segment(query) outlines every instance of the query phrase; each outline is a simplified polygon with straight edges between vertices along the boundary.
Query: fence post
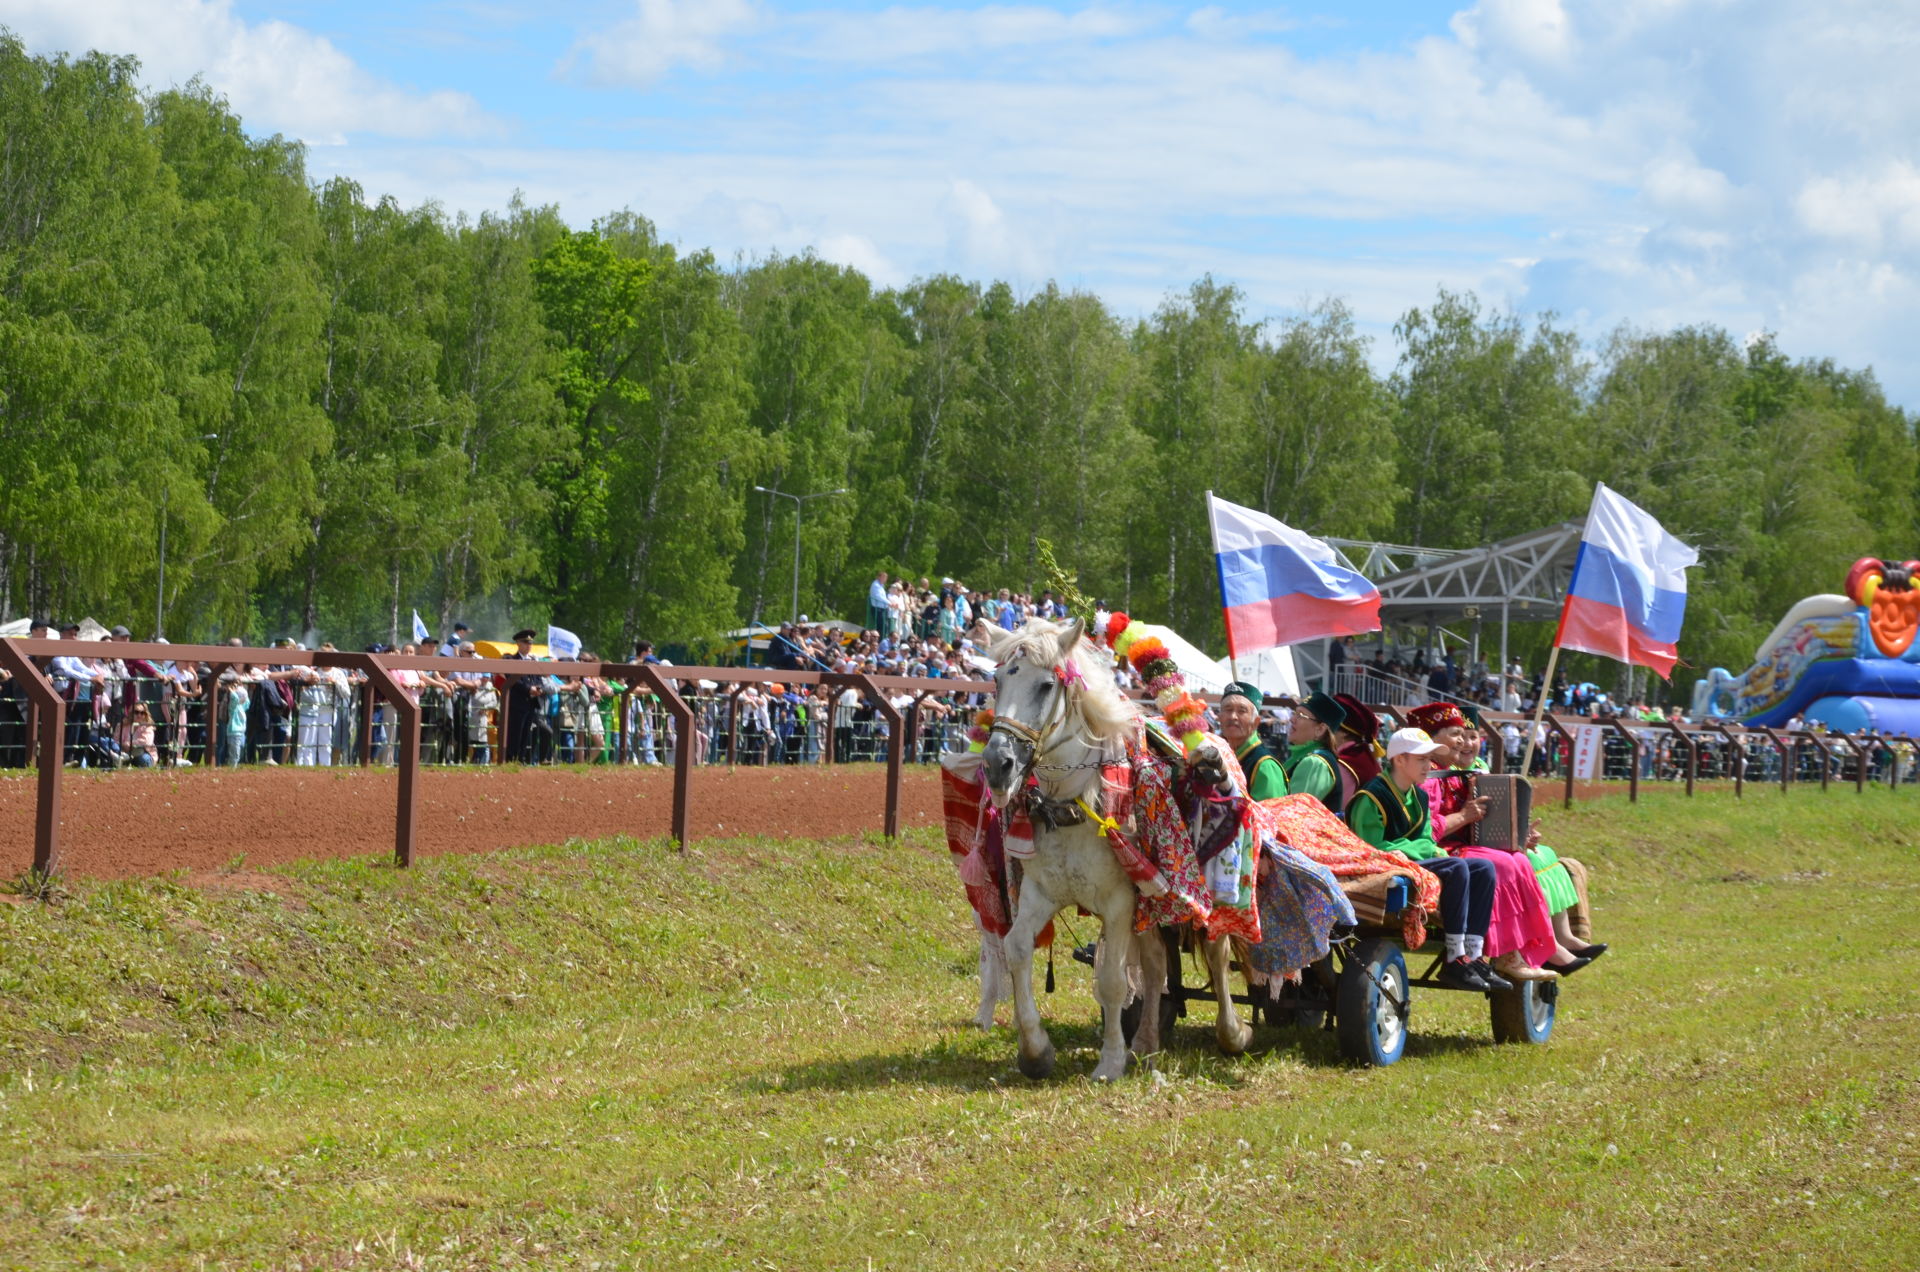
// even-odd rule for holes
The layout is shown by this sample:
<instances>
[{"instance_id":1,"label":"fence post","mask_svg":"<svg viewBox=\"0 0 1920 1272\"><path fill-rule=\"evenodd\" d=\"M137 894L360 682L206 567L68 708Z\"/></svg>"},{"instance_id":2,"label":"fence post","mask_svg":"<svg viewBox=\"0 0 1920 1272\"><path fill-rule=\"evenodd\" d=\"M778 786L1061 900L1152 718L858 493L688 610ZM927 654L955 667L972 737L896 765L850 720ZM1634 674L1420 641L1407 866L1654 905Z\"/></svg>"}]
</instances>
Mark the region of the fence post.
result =
<instances>
[{"instance_id":1,"label":"fence post","mask_svg":"<svg viewBox=\"0 0 1920 1272\"><path fill-rule=\"evenodd\" d=\"M217 772L219 768L219 741L222 730L220 710L221 690L221 677L230 664L211 663L209 673L206 698L207 709L203 763Z\"/></svg>"},{"instance_id":2,"label":"fence post","mask_svg":"<svg viewBox=\"0 0 1920 1272\"><path fill-rule=\"evenodd\" d=\"M417 823L417 782L421 751L420 707L411 699L385 666L380 655L324 651L314 654L314 665L347 667L361 670L366 676L364 708L371 719L371 704L375 695L385 698L392 708L396 718L394 726L398 731L396 754L398 768L395 825L395 862L400 867L409 867L413 860ZM369 753L371 731L369 726L363 756Z\"/></svg>"},{"instance_id":3,"label":"fence post","mask_svg":"<svg viewBox=\"0 0 1920 1272\"><path fill-rule=\"evenodd\" d=\"M675 772L672 817L672 835L683 852L687 843L691 779L698 739L693 710L682 698L675 687L652 664L634 664L616 668L622 676L635 675L647 682L673 719L675 726Z\"/></svg>"},{"instance_id":4,"label":"fence post","mask_svg":"<svg viewBox=\"0 0 1920 1272\"><path fill-rule=\"evenodd\" d=\"M886 802L884 833L888 839L898 838L898 814L904 743L904 715L890 701L871 676L864 674L847 674L836 677L840 682L853 684L874 703L875 709L888 723Z\"/></svg>"},{"instance_id":5,"label":"fence post","mask_svg":"<svg viewBox=\"0 0 1920 1272\"><path fill-rule=\"evenodd\" d=\"M1550 730L1562 740L1566 748L1564 762L1565 769L1563 807L1569 809L1573 801L1575 785L1574 768L1574 742L1572 733L1549 711L1542 714L1542 721L1547 724Z\"/></svg>"},{"instance_id":6,"label":"fence post","mask_svg":"<svg viewBox=\"0 0 1920 1272\"><path fill-rule=\"evenodd\" d=\"M617 766L623 767L629 762L629 739L628 732L631 713L632 686L626 682L621 682L621 690L618 696L618 737L615 762Z\"/></svg>"},{"instance_id":7,"label":"fence post","mask_svg":"<svg viewBox=\"0 0 1920 1272\"><path fill-rule=\"evenodd\" d=\"M1821 789L1823 794L1828 791L1831 776L1832 760L1831 750L1826 744L1823 737L1810 730L1803 730L1801 735L1814 744L1820 752L1821 764Z\"/></svg>"},{"instance_id":8,"label":"fence post","mask_svg":"<svg viewBox=\"0 0 1920 1272\"><path fill-rule=\"evenodd\" d=\"M726 748L727 762L730 768L737 766L739 699L747 686L746 682L738 682L731 687L728 694L727 721L727 744Z\"/></svg>"},{"instance_id":9,"label":"fence post","mask_svg":"<svg viewBox=\"0 0 1920 1272\"><path fill-rule=\"evenodd\" d=\"M373 761L372 750L372 741L374 728L376 691L370 679L361 685L359 759L361 767L371 767ZM356 670L365 670L356 666Z\"/></svg>"},{"instance_id":10,"label":"fence post","mask_svg":"<svg viewBox=\"0 0 1920 1272\"><path fill-rule=\"evenodd\" d=\"M1863 794L1868 766L1868 754L1852 735L1840 734L1841 738L1854 753L1856 758L1856 794Z\"/></svg>"},{"instance_id":11,"label":"fence post","mask_svg":"<svg viewBox=\"0 0 1920 1272\"><path fill-rule=\"evenodd\" d=\"M1688 753L1685 783L1687 797L1693 797L1697 770L1698 746L1697 742L1691 734L1679 724L1669 719L1663 722L1687 748Z\"/></svg>"},{"instance_id":12,"label":"fence post","mask_svg":"<svg viewBox=\"0 0 1920 1272\"><path fill-rule=\"evenodd\" d=\"M38 730L37 785L33 871L44 877L57 874L60 866L59 835L66 715L66 704L39 667L10 640L0 638L0 666L4 666L27 693L35 707Z\"/></svg>"},{"instance_id":13,"label":"fence post","mask_svg":"<svg viewBox=\"0 0 1920 1272\"><path fill-rule=\"evenodd\" d=\"M1630 750L1630 766L1629 775L1630 803L1637 802L1638 773L1642 744L1636 733L1626 727L1617 716L1609 719L1607 723L1615 733L1628 743ZM1604 760L1601 770L1604 776Z\"/></svg>"},{"instance_id":14,"label":"fence post","mask_svg":"<svg viewBox=\"0 0 1920 1272\"><path fill-rule=\"evenodd\" d=\"M1746 766L1746 754L1744 744L1735 741L1735 736L1726 725L1708 725L1721 735L1727 742L1730 767L1732 767L1737 799L1743 798L1744 770Z\"/></svg>"}]
</instances>

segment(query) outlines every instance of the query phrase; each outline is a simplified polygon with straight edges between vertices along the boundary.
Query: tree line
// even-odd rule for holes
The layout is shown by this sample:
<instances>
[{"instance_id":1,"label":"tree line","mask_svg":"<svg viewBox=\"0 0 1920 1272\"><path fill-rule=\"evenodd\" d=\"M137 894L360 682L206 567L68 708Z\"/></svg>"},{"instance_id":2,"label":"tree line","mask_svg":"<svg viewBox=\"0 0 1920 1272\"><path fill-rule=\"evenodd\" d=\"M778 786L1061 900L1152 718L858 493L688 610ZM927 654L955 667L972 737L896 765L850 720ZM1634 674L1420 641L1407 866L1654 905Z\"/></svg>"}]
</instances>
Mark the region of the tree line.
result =
<instances>
[{"instance_id":1,"label":"tree line","mask_svg":"<svg viewBox=\"0 0 1920 1272\"><path fill-rule=\"evenodd\" d=\"M730 262L674 245L632 211L573 229L551 208L514 204L473 218L373 197L346 179L311 181L298 143L255 135L204 85L144 94L124 56L38 57L4 36L0 57L0 616L90 613L146 631L165 550L164 625L172 639L317 634L345 643L406 636L416 607L438 633L461 617L488 631L552 618L610 654L640 637L697 644L743 621L777 621L788 613L795 507L755 487L812 495L802 518L801 609L858 616L874 568L1037 591L1043 538L1091 594L1223 646L1202 491L1261 508L1316 534L1452 547L1476 545L1580 514L1603 479L1702 549L1681 652L1690 664L1744 666L1756 641L1799 596L1834 589L1856 555L1917 556L1915 419L1888 403L1874 376L1707 326L1619 330L1591 345L1550 316L1524 317L1445 290L1396 324L1393 369L1383 375L1342 300L1260 320L1233 285L1205 277L1137 320L1080 291L933 276L893 290L809 254ZM1535 624L1515 648L1541 650L1550 630Z\"/></svg>"}]
</instances>

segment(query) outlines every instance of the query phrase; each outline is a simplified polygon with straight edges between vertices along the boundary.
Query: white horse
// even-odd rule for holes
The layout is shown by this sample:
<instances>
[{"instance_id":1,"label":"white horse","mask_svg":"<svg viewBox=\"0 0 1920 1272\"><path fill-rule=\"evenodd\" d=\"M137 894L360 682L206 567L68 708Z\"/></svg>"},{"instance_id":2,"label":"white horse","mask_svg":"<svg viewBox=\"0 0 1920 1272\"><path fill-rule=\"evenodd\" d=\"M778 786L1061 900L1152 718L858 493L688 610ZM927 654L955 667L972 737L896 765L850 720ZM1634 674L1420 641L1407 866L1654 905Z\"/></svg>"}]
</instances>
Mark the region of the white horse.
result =
<instances>
[{"instance_id":1,"label":"white horse","mask_svg":"<svg viewBox=\"0 0 1920 1272\"><path fill-rule=\"evenodd\" d=\"M1144 1006L1132 1050L1144 1055L1159 1050L1159 1000L1166 984L1166 949L1157 931L1133 935L1136 889L1086 810L1099 810L1100 766L1124 760L1127 739L1138 727L1139 711L1114 688L1110 662L1087 643L1079 620L1061 624L1031 618L1015 633L994 636L988 650L998 665L993 726L982 759L982 773L995 806L1005 810L1032 774L1043 802L1032 818L1035 851L1024 863L1016 912L1002 944L1012 985L1020 1072L1033 1079L1050 1075L1056 1054L1035 1006L1031 976L1035 939L1062 908L1076 904L1100 918L1102 935L1095 962L1095 994L1103 1013L1103 1040L1093 1079L1107 1082L1123 1076L1128 1056L1120 1018L1130 994L1129 963L1137 965ZM1206 943L1220 1010L1215 1036L1228 1055L1243 1052L1252 1033L1234 1013L1227 976L1228 945L1224 939ZM983 957L982 1013L990 1020L987 959Z\"/></svg>"}]
</instances>

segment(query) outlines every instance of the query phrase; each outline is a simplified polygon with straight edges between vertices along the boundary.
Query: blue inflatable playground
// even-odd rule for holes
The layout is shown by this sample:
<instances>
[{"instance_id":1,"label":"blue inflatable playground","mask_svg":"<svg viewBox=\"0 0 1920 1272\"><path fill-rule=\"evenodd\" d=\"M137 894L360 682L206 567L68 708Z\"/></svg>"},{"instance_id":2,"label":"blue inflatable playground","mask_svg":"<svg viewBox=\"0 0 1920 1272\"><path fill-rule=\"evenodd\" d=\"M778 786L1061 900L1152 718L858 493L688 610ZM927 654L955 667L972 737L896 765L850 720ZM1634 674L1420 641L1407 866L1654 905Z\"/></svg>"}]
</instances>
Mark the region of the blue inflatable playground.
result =
<instances>
[{"instance_id":1,"label":"blue inflatable playground","mask_svg":"<svg viewBox=\"0 0 1920 1272\"><path fill-rule=\"evenodd\" d=\"M1797 716L1835 731L1870 731L1909 735L1920 733L1920 647L1914 640L1920 625L1920 561L1893 562L1863 557L1849 570L1846 595L1820 594L1797 603L1759 646L1754 665L1739 677L1716 667L1694 688L1693 719L1733 719L1763 727L1777 727Z\"/></svg>"}]
</instances>

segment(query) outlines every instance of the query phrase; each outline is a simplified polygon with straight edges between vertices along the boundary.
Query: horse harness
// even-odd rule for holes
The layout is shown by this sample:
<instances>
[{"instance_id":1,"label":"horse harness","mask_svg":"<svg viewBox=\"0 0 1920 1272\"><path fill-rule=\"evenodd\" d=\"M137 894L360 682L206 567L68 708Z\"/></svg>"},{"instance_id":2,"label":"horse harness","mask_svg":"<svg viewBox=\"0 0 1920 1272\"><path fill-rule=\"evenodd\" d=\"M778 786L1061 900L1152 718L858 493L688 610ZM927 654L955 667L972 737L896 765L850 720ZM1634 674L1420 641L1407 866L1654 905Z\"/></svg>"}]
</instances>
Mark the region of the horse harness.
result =
<instances>
[{"instance_id":1,"label":"horse harness","mask_svg":"<svg viewBox=\"0 0 1920 1272\"><path fill-rule=\"evenodd\" d=\"M1053 774L1109 767L1115 761L1105 756L1103 746L1094 744L1095 759L1074 765L1048 763L1041 758L1052 749L1051 739L1065 719L1067 708L1065 694L1054 696L1047 721L1040 728L997 714L989 728L989 735L1004 732L1028 750L1023 797L1028 817L1034 825L1056 831L1093 821L1104 838L1117 824L1084 796L1062 800L1053 799L1042 793L1034 776L1041 769Z\"/></svg>"}]
</instances>

